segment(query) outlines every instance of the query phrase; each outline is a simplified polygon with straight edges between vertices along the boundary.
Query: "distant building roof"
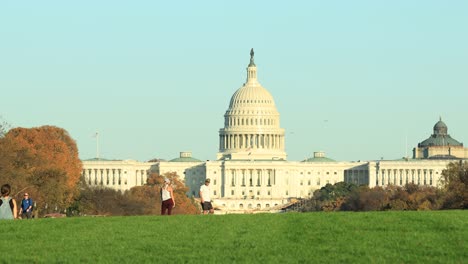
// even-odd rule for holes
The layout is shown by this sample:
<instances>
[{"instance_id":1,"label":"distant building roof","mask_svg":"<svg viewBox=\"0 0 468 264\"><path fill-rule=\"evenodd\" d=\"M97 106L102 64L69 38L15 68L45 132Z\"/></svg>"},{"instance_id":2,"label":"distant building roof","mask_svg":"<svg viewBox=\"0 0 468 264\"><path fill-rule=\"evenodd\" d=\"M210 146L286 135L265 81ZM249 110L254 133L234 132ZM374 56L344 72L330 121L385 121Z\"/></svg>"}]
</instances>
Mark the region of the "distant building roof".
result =
<instances>
[{"instance_id":1,"label":"distant building roof","mask_svg":"<svg viewBox=\"0 0 468 264\"><path fill-rule=\"evenodd\" d=\"M434 126L433 129L434 132L430 137L423 141L418 144L418 147L442 146L463 146L463 144L452 138L448 133L448 128L446 124L440 119Z\"/></svg>"},{"instance_id":2,"label":"distant building roof","mask_svg":"<svg viewBox=\"0 0 468 264\"><path fill-rule=\"evenodd\" d=\"M327 157L325 157L325 153L322 151L318 151L320 152L314 152L314 156L310 158L304 160L301 162L336 162L336 161Z\"/></svg>"},{"instance_id":3,"label":"distant building roof","mask_svg":"<svg viewBox=\"0 0 468 264\"><path fill-rule=\"evenodd\" d=\"M175 158L168 161L170 162L203 162L200 160L192 157L192 153L188 151L183 151L185 152L180 152L180 156L177 158Z\"/></svg>"},{"instance_id":4,"label":"distant building roof","mask_svg":"<svg viewBox=\"0 0 468 264\"><path fill-rule=\"evenodd\" d=\"M434 155L430 157L427 159L438 160L445 160L458 159L456 160L461 159L452 155Z\"/></svg>"},{"instance_id":5,"label":"distant building roof","mask_svg":"<svg viewBox=\"0 0 468 264\"><path fill-rule=\"evenodd\" d=\"M87 159L81 161L119 161L117 160L111 160L103 158L90 158L92 159Z\"/></svg>"}]
</instances>

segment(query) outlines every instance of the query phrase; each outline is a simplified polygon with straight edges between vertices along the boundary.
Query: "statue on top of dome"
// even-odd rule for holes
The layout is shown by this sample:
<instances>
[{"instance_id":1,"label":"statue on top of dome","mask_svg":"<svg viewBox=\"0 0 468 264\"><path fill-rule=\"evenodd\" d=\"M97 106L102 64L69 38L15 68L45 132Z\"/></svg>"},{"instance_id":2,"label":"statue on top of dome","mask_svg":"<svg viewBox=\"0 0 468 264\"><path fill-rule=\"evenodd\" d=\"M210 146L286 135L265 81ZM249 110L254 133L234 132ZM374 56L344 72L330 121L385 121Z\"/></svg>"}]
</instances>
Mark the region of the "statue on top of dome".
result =
<instances>
[{"instance_id":1,"label":"statue on top of dome","mask_svg":"<svg viewBox=\"0 0 468 264\"><path fill-rule=\"evenodd\" d=\"M254 52L253 47L250 52L250 57L251 55L250 62L249 66L255 66L254 59Z\"/></svg>"}]
</instances>

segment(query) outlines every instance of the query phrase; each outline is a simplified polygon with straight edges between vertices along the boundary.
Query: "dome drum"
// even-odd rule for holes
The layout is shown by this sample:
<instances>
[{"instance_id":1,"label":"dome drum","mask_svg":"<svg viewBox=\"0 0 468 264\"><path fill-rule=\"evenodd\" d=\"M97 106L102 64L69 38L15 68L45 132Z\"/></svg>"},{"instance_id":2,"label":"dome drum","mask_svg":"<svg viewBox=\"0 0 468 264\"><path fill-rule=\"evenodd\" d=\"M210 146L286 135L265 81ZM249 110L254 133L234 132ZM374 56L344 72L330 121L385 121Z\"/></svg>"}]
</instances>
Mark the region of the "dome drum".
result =
<instances>
[{"instance_id":1,"label":"dome drum","mask_svg":"<svg viewBox=\"0 0 468 264\"><path fill-rule=\"evenodd\" d=\"M446 124L440 119L433 127L433 133L430 137L419 143L417 147L413 149L413 158L420 159L425 159L429 158L434 159L440 159L453 156L459 158L464 158L467 156L468 152L463 146L463 144L452 138L448 133L448 128Z\"/></svg>"}]
</instances>

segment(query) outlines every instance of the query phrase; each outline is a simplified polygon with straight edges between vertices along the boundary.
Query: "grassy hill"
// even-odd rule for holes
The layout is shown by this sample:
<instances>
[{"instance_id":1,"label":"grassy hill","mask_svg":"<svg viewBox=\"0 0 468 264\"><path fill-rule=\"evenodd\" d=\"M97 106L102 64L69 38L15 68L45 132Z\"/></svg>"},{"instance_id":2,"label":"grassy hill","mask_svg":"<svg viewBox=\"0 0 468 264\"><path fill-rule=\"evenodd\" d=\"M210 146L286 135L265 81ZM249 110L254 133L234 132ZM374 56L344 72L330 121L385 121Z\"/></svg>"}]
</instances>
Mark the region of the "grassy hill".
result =
<instances>
[{"instance_id":1,"label":"grassy hill","mask_svg":"<svg viewBox=\"0 0 468 264\"><path fill-rule=\"evenodd\" d=\"M1 242L1 263L11 263L29 261L36 263L69 263L73 262L102 263L167 263L204 263L244 262L255 263L457 263L465 263L468 259L468 211L413 211L407 212L316 213L259 214L255 215L178 215L167 217L155 216L74 218L9 221L0 221Z\"/></svg>"}]
</instances>

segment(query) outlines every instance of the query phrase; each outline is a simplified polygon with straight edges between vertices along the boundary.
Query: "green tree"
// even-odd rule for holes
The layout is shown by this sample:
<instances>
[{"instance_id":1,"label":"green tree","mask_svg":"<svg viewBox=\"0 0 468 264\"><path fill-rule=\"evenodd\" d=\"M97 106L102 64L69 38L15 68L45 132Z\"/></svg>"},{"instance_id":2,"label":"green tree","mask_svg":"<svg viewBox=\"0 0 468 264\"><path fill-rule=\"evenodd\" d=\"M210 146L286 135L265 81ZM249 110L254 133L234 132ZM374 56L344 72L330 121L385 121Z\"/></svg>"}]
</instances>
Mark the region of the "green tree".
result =
<instances>
[{"instance_id":1,"label":"green tree","mask_svg":"<svg viewBox=\"0 0 468 264\"><path fill-rule=\"evenodd\" d=\"M442 171L441 183L443 187L443 196L442 209L468 209L468 161L463 162L461 161L459 162L455 162L449 163L446 169Z\"/></svg>"},{"instance_id":2,"label":"green tree","mask_svg":"<svg viewBox=\"0 0 468 264\"><path fill-rule=\"evenodd\" d=\"M301 211L330 211L339 210L346 196L347 196L359 187L352 183L340 182L333 185L331 184L327 184L320 189L315 191L312 198L305 202L303 208L302 206Z\"/></svg>"}]
</instances>

